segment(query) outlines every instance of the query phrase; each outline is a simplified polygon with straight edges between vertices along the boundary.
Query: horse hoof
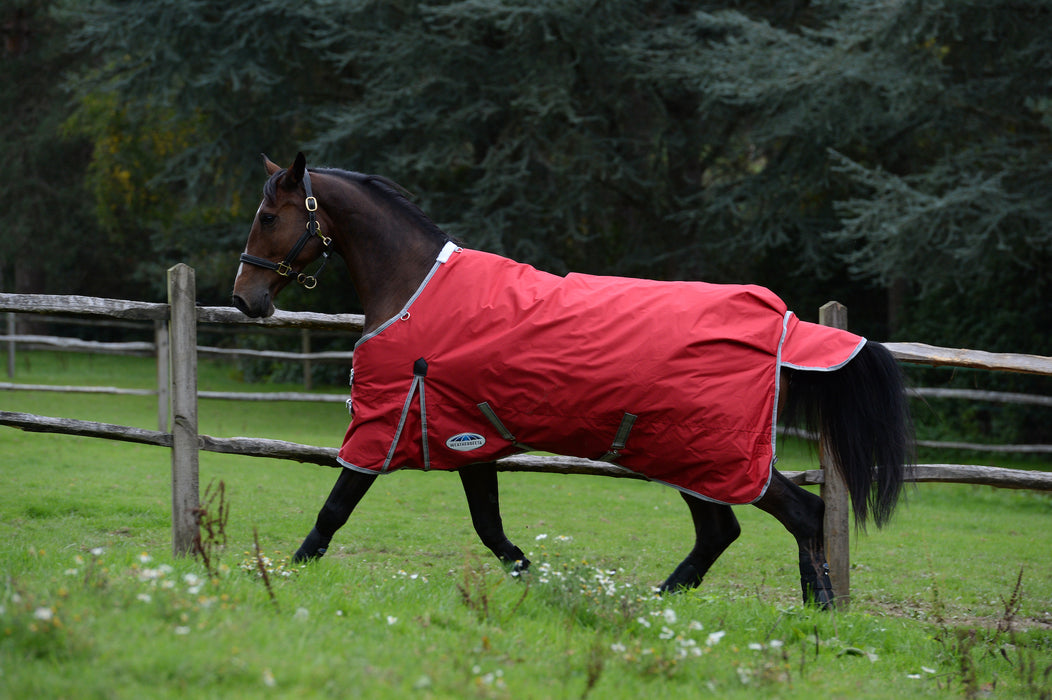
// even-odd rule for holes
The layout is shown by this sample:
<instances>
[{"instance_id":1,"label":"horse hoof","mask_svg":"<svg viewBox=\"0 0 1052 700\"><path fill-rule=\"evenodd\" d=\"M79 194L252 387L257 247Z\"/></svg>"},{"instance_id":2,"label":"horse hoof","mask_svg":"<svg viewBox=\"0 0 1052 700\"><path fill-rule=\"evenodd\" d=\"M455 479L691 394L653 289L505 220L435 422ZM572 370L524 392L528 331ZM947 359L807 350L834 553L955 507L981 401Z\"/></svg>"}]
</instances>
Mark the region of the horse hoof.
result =
<instances>
[{"instance_id":1,"label":"horse hoof","mask_svg":"<svg viewBox=\"0 0 1052 700\"><path fill-rule=\"evenodd\" d=\"M305 563L319 559L326 553L329 542L329 539L324 537L318 533L316 529L312 529L292 558L292 563L297 564Z\"/></svg>"},{"instance_id":2,"label":"horse hoof","mask_svg":"<svg viewBox=\"0 0 1052 700\"><path fill-rule=\"evenodd\" d=\"M702 583L703 577L694 565L688 562L683 562L677 568L658 589L659 594L663 595L667 593L676 593L697 587Z\"/></svg>"},{"instance_id":3,"label":"horse hoof","mask_svg":"<svg viewBox=\"0 0 1052 700\"><path fill-rule=\"evenodd\" d=\"M816 589L809 586L804 587L803 599L805 606L813 606L823 611L835 609L835 596L834 591L830 588L820 588Z\"/></svg>"}]
</instances>

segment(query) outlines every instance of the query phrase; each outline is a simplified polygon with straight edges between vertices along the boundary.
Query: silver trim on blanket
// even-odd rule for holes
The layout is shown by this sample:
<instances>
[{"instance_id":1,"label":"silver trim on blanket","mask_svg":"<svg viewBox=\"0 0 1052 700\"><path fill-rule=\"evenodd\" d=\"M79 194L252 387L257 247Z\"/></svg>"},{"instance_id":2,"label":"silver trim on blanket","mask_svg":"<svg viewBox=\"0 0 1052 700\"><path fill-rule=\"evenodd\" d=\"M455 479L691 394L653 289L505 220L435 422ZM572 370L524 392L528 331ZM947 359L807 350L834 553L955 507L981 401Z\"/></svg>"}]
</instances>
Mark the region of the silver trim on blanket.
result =
<instances>
[{"instance_id":1,"label":"silver trim on blanket","mask_svg":"<svg viewBox=\"0 0 1052 700\"><path fill-rule=\"evenodd\" d=\"M410 319L409 310L412 305L421 294L441 265L448 261L454 252L458 252L461 248L451 241L447 241L438 255L434 264L417 289L399 312L390 318L373 331L362 336L355 344L355 350L363 343L380 333L398 320L406 320Z\"/></svg>"}]
</instances>

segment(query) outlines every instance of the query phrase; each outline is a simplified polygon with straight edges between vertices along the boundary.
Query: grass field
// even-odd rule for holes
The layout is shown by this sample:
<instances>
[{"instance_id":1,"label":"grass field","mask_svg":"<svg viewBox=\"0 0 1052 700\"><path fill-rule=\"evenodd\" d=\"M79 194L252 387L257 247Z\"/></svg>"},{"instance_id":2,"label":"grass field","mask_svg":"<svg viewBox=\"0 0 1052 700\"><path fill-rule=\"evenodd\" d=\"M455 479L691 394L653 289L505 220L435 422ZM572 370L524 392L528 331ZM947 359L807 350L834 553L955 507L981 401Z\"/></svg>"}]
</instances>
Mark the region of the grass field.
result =
<instances>
[{"instance_id":1,"label":"grass field","mask_svg":"<svg viewBox=\"0 0 1052 700\"><path fill-rule=\"evenodd\" d=\"M1050 697L1052 689L1052 496L958 485L919 485L888 528L853 539L851 610L823 613L800 606L793 540L774 520L752 507L736 508L744 533L695 592L657 599L651 591L691 548L690 516L674 490L628 480L532 474L502 475L502 504L507 533L534 561L533 573L520 579L509 576L477 541L455 475L404 471L379 480L321 562L297 570L287 563L336 477L333 469L202 452L201 486L224 484L225 542L208 561L170 555L169 453L160 448L0 429L0 697L167 697L178 692L200 697L647 698L724 697ZM207 401L201 403L200 432L221 436L254 435L320 445L337 443L347 423L340 404L268 404ZM18 382L149 387L154 379L150 360L32 353L19 356ZM156 428L155 401L152 397L99 397L11 391L0 394L0 408ZM242 389L228 365L201 365L201 389ZM806 468L807 450L795 446L782 459L787 469ZM218 497L207 504L212 517L220 510Z\"/></svg>"}]
</instances>

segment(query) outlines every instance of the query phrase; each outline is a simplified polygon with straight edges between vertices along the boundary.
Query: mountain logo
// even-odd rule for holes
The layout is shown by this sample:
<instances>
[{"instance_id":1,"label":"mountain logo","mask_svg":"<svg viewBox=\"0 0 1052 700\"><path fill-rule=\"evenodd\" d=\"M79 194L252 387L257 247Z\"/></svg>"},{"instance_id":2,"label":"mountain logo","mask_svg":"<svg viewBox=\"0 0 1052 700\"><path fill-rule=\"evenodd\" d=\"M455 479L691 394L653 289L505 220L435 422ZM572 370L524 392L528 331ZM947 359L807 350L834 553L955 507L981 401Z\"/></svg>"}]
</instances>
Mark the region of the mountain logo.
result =
<instances>
[{"instance_id":1,"label":"mountain logo","mask_svg":"<svg viewBox=\"0 0 1052 700\"><path fill-rule=\"evenodd\" d=\"M455 435L447 439L445 443L447 447L453 450L463 452L471 451L479 448L485 445L486 441L484 437L476 433L464 432Z\"/></svg>"}]
</instances>

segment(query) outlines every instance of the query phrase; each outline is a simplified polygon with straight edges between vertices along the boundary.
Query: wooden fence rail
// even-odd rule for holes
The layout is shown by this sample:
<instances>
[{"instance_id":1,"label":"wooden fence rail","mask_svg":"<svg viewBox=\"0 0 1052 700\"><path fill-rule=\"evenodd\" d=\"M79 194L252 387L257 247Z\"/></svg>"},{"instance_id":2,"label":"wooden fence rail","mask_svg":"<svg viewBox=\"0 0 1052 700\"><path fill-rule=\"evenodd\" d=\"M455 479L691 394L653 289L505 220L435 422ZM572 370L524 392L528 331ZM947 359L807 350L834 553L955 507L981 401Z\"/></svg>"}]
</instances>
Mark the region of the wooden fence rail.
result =
<instances>
[{"instance_id":1,"label":"wooden fence rail","mask_svg":"<svg viewBox=\"0 0 1052 700\"><path fill-rule=\"evenodd\" d=\"M0 343L8 342L9 377L15 374L12 363L15 343L35 349L53 347L63 351L158 357L159 366L167 366L167 327L159 324L156 342L115 342L87 341L67 337L13 334L13 327L9 325L9 334L0 336ZM311 361L349 363L353 358L352 351L294 352L223 348L197 345L197 356L236 357L282 360L304 364L305 385L308 384ZM159 373L157 390L132 389L101 386L46 385L6 382L0 382L0 390L9 390L120 395L159 395L158 428L165 429L167 425L167 400L168 382L166 374ZM911 397L956 399L1052 407L1052 396L968 389L915 387L906 390ZM344 403L346 398L332 394L303 392L228 392L198 391L198 398L249 401L287 401ZM1052 444L998 444L920 440L917 445L937 449L953 449L1008 454L1052 454ZM116 324L126 328L142 328L135 322L109 321L107 325ZM62 317L65 323L91 323L75 317ZM963 352L937 348L941 355ZM309 337L300 341L309 348ZM309 334L308 328L300 328L301 333ZM213 316L212 310L206 310L206 314Z\"/></svg>"},{"instance_id":2,"label":"wooden fence rail","mask_svg":"<svg viewBox=\"0 0 1052 700\"><path fill-rule=\"evenodd\" d=\"M342 395L198 392L196 372L198 349L196 342L198 324L233 324L262 327L310 329L359 333L364 322L362 315L277 312L267 319L250 319L231 307L196 307L193 270L182 264L169 269L169 304L164 304L74 296L0 294L0 311L58 315L70 314L155 322L168 333L158 331L153 345L170 360L158 366L159 384L171 386L171 427L162 424L157 431L107 424L0 411L0 424L28 431L80 435L163 446L172 450L173 494L173 553L184 555L197 531L192 512L198 507L197 456L199 450L285 459L336 467L336 449L258 438L217 438L197 433L197 398L233 398L344 401ZM916 343L887 343L894 356L904 362L1052 375L1052 358L1019 354L1000 354L934 347ZM1007 488L1052 490L1052 473L983 466L938 464L917 466L909 477L911 481L981 484ZM838 494L836 484L826 482L827 469L785 473L795 483L820 485L836 523L827 523L827 551L840 597L849 595L848 571L849 560L846 494ZM519 455L500 460L499 470L601 475L622 478L643 478L603 462L574 458ZM842 307L826 305L822 310L823 322L847 325ZM1013 395L994 396L992 392L973 392L977 400L1013 400ZM926 396L948 396L947 390L924 390ZM1036 397L1035 404L1048 405L1047 397ZM328 359L329 353L318 353L318 359ZM958 395L969 390L948 390ZM15 334L9 323L8 337Z\"/></svg>"}]
</instances>

